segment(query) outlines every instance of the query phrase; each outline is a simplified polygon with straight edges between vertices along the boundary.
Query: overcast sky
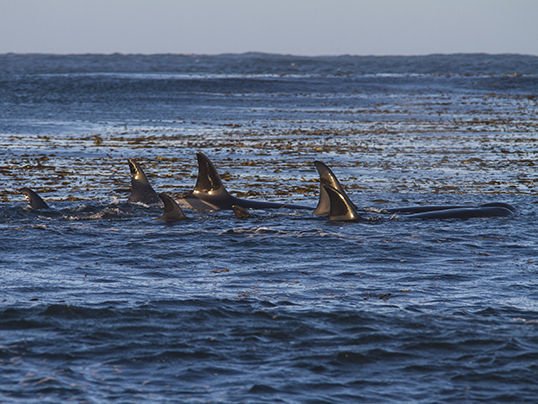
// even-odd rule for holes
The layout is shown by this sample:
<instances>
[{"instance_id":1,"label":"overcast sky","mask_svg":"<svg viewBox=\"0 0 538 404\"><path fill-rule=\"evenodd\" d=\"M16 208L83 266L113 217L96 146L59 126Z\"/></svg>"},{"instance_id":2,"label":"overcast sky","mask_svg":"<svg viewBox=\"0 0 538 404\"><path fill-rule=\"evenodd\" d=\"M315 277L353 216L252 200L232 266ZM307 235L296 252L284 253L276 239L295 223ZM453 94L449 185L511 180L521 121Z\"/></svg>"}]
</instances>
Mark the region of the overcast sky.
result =
<instances>
[{"instance_id":1,"label":"overcast sky","mask_svg":"<svg viewBox=\"0 0 538 404\"><path fill-rule=\"evenodd\" d=\"M421 55L435 53L514 53L538 55L538 0L0 0L0 53L138 53L189 53L208 54L258 52L304 55Z\"/></svg>"}]
</instances>

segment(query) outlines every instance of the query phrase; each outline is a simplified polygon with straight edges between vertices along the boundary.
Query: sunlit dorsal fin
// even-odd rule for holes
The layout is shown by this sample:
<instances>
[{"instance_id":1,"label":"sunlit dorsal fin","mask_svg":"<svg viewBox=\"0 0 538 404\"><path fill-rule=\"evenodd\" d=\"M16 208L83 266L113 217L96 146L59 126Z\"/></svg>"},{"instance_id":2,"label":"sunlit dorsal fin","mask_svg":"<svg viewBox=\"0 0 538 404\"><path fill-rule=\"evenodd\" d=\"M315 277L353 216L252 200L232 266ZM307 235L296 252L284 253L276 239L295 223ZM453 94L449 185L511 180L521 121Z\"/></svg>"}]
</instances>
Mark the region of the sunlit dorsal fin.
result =
<instances>
[{"instance_id":1,"label":"sunlit dorsal fin","mask_svg":"<svg viewBox=\"0 0 538 404\"><path fill-rule=\"evenodd\" d=\"M131 158L128 159L131 179L131 194L127 202L137 202L149 204L157 203L159 202L159 198L157 194L151 186L144 172L140 166L136 161Z\"/></svg>"},{"instance_id":2,"label":"sunlit dorsal fin","mask_svg":"<svg viewBox=\"0 0 538 404\"><path fill-rule=\"evenodd\" d=\"M174 199L163 193L157 194L164 203L164 214L160 217L153 220L161 220L169 222L173 222L183 220L187 218L183 212Z\"/></svg>"},{"instance_id":3,"label":"sunlit dorsal fin","mask_svg":"<svg viewBox=\"0 0 538 404\"><path fill-rule=\"evenodd\" d=\"M219 175L211 161L202 153L198 151L197 156L199 170L197 180L193 193L196 194L219 195L229 195L223 184Z\"/></svg>"},{"instance_id":4,"label":"sunlit dorsal fin","mask_svg":"<svg viewBox=\"0 0 538 404\"><path fill-rule=\"evenodd\" d=\"M231 207L235 215L236 219L242 219L249 218L252 216L251 215L247 210L240 206L236 205L232 205L232 207Z\"/></svg>"},{"instance_id":5,"label":"sunlit dorsal fin","mask_svg":"<svg viewBox=\"0 0 538 404\"><path fill-rule=\"evenodd\" d=\"M19 192L23 194L27 200L30 207L37 210L44 209L48 209L49 207L46 203L37 193L32 190L28 188L24 187L24 188L19 189Z\"/></svg>"},{"instance_id":6,"label":"sunlit dorsal fin","mask_svg":"<svg viewBox=\"0 0 538 404\"><path fill-rule=\"evenodd\" d=\"M328 185L324 185L324 188L327 192L330 202L329 221L358 221L363 219L357 212L349 199L345 194L341 193L336 189Z\"/></svg>"},{"instance_id":7,"label":"sunlit dorsal fin","mask_svg":"<svg viewBox=\"0 0 538 404\"><path fill-rule=\"evenodd\" d=\"M320 180L320 195L317 207L314 211L313 214L321 216L325 216L329 215L330 207L330 202L328 194L323 186L329 186L335 189L342 194L347 196L341 185L336 177L332 171L327 165L322 162L318 161L314 161L314 164L319 174ZM354 208L356 206L352 203L351 203Z\"/></svg>"}]
</instances>

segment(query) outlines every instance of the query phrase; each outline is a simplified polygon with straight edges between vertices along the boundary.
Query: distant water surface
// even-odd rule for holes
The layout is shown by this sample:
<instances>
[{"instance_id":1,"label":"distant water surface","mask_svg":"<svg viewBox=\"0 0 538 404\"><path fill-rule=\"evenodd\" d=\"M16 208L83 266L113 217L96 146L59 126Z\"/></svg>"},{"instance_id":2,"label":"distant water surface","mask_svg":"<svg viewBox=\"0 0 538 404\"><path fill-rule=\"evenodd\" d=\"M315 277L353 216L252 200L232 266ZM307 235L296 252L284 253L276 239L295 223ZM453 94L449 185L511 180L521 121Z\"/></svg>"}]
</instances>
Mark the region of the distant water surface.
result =
<instances>
[{"instance_id":1,"label":"distant water surface","mask_svg":"<svg viewBox=\"0 0 538 404\"><path fill-rule=\"evenodd\" d=\"M535 402L538 395L538 287L537 208L538 56L473 54L408 57L301 57L252 53L240 55L0 55L0 261L2 292L0 311L0 403L110 402L266 403ZM151 220L163 214L160 206L125 205L130 189L127 157L138 160L156 190L178 197L192 190L196 179L198 150L212 159L230 193L241 197L316 206L320 184L312 161L319 160L329 164L356 205L368 209L372 220L359 223L331 223L306 211L290 209L252 211L253 218L237 221L231 211L208 212L184 210L191 220L171 225ZM378 213L382 208L426 204L476 204L494 201L516 205L514 217L460 220L416 220ZM49 211L32 211L17 190L25 185L35 190L51 205Z\"/></svg>"}]
</instances>

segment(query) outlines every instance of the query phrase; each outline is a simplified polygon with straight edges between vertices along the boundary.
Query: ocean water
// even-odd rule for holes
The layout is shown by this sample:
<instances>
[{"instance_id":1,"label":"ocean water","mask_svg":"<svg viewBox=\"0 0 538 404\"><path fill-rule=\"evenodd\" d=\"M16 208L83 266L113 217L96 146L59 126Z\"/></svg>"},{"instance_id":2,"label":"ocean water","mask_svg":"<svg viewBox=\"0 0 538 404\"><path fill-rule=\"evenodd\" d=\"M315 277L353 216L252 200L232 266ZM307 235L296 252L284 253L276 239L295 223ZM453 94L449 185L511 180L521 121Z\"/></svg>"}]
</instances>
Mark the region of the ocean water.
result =
<instances>
[{"instance_id":1,"label":"ocean water","mask_svg":"<svg viewBox=\"0 0 538 404\"><path fill-rule=\"evenodd\" d=\"M264 403L389 403L536 402L538 395L538 254L537 244L538 57L515 55L434 55L419 57L301 57L259 54L229 55L28 55L0 54L0 402L5 403ZM314 160L329 164L355 204L368 209L369 222L333 223L306 210L252 210L253 218L237 221L231 211L185 211L190 220L170 225L151 220L163 214L160 206L125 205L130 192L128 157L140 162L155 190L179 197L191 191L196 180L198 150L212 159L230 193L243 198L295 203L315 207L320 189ZM439 220L417 220L379 213L383 208L429 204L477 204L495 201L510 203L518 209L513 217ZM17 189L25 186L36 190L49 204L50 210L33 212Z\"/></svg>"}]
</instances>

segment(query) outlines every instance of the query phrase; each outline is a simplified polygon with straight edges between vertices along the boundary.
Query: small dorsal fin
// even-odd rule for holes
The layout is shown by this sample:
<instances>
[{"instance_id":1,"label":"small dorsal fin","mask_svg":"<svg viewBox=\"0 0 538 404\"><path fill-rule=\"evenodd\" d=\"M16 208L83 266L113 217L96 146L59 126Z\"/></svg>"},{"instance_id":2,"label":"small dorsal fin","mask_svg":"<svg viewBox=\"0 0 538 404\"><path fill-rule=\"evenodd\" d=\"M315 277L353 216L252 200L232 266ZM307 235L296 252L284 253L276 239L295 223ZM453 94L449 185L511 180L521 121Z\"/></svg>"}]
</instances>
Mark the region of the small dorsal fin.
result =
<instances>
[{"instance_id":1,"label":"small dorsal fin","mask_svg":"<svg viewBox=\"0 0 538 404\"><path fill-rule=\"evenodd\" d=\"M19 192L23 194L27 200L31 208L38 210L43 209L48 209L49 207L43 199L35 192L29 188L25 187L20 189L19 188Z\"/></svg>"},{"instance_id":2,"label":"small dorsal fin","mask_svg":"<svg viewBox=\"0 0 538 404\"><path fill-rule=\"evenodd\" d=\"M353 205L345 193L341 193L336 189L328 185L324 185L325 191L327 192L330 203L329 221L358 221L363 219L357 212Z\"/></svg>"},{"instance_id":3,"label":"small dorsal fin","mask_svg":"<svg viewBox=\"0 0 538 404\"><path fill-rule=\"evenodd\" d=\"M160 217L153 220L162 220L168 222L173 222L183 220L187 218L183 212L174 199L170 197L164 193L157 194L164 203L164 214Z\"/></svg>"},{"instance_id":4,"label":"small dorsal fin","mask_svg":"<svg viewBox=\"0 0 538 404\"><path fill-rule=\"evenodd\" d=\"M249 218L252 216L251 215L247 210L240 206L236 205L232 205L232 207L231 207L235 215L236 219L242 219Z\"/></svg>"},{"instance_id":5,"label":"small dorsal fin","mask_svg":"<svg viewBox=\"0 0 538 404\"><path fill-rule=\"evenodd\" d=\"M131 158L128 159L131 181L131 194L127 202L138 202L148 204L159 203L159 198L157 194L151 186L144 172L138 163Z\"/></svg>"},{"instance_id":6,"label":"small dorsal fin","mask_svg":"<svg viewBox=\"0 0 538 404\"><path fill-rule=\"evenodd\" d=\"M193 193L196 195L209 195L213 196L222 195L230 195L222 183L221 179L213 164L206 155L198 151L197 156L199 170L197 180Z\"/></svg>"},{"instance_id":7,"label":"small dorsal fin","mask_svg":"<svg viewBox=\"0 0 538 404\"><path fill-rule=\"evenodd\" d=\"M337 178L329 167L325 163L318 161L314 161L314 164L319 174L320 178L320 197L316 208L313 213L313 214L321 216L325 216L329 215L330 209L330 202L329 197L324 187L325 186L329 186L335 189L340 193L347 196ZM356 207L351 201L351 204L355 209Z\"/></svg>"}]
</instances>

